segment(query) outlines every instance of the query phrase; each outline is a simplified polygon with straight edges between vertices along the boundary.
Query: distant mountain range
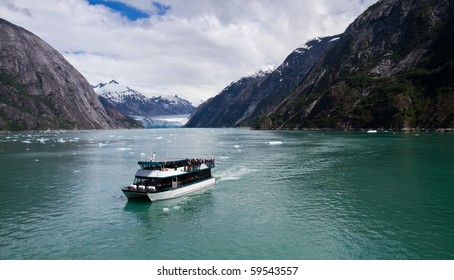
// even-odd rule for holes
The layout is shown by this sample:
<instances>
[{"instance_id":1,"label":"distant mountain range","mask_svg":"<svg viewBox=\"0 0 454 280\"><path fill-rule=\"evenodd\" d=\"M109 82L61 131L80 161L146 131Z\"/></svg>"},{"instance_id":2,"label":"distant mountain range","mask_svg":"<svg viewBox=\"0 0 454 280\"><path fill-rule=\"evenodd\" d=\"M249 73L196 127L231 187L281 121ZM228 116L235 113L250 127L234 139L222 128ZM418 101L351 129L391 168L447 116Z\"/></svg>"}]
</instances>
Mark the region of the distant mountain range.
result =
<instances>
[{"instance_id":1,"label":"distant mountain range","mask_svg":"<svg viewBox=\"0 0 454 280\"><path fill-rule=\"evenodd\" d=\"M325 129L348 130L373 128L378 129L433 129L454 128L454 42L454 1L444 0L432 1L420 0L381 0L370 7L351 24L342 35L313 40L295 51L273 72L267 75L253 78L247 77L229 85L223 91L200 106L188 122L188 127L207 127L248 126L259 129Z\"/></svg>"},{"instance_id":2,"label":"distant mountain range","mask_svg":"<svg viewBox=\"0 0 454 280\"><path fill-rule=\"evenodd\" d=\"M98 95L101 102L105 107L114 108L123 114L142 122L143 127L176 127L184 125L184 123L173 121L164 122L162 116L185 115L190 115L195 111L195 107L190 102L175 95L173 96L169 96L147 97L141 93L127 86L121 84L114 80L113 80L108 83L101 83L92 87Z\"/></svg>"}]
</instances>

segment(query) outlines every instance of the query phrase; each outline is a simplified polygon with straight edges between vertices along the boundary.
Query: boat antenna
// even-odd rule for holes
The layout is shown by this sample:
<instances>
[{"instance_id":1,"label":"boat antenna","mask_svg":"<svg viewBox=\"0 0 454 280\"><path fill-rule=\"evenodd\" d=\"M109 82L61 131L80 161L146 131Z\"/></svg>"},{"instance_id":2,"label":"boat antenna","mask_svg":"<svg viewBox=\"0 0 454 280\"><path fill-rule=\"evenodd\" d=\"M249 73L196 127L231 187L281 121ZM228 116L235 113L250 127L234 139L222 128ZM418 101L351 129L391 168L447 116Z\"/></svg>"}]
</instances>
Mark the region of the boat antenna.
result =
<instances>
[{"instance_id":1,"label":"boat antenna","mask_svg":"<svg viewBox=\"0 0 454 280\"><path fill-rule=\"evenodd\" d=\"M156 152L153 152L152 156L150 157L150 161L153 162L155 158L156 154Z\"/></svg>"}]
</instances>

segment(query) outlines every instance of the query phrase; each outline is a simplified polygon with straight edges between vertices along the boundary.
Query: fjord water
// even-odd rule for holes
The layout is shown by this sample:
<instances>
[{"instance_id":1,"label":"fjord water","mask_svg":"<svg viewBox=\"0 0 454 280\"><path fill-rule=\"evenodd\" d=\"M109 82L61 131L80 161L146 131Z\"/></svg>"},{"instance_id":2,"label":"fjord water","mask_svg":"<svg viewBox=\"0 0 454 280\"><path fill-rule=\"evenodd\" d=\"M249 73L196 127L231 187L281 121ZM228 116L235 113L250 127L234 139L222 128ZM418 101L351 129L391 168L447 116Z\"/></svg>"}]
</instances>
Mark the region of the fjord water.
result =
<instances>
[{"instance_id":1,"label":"fjord water","mask_svg":"<svg viewBox=\"0 0 454 280\"><path fill-rule=\"evenodd\" d=\"M254 131L243 129L152 129L84 132L0 133L0 259L454 259L454 133L420 133L310 132ZM217 179L216 186L190 196L156 203L127 201L120 188L132 182L138 161L146 159L153 151L157 152L157 158L215 158L217 165L213 172Z\"/></svg>"}]
</instances>

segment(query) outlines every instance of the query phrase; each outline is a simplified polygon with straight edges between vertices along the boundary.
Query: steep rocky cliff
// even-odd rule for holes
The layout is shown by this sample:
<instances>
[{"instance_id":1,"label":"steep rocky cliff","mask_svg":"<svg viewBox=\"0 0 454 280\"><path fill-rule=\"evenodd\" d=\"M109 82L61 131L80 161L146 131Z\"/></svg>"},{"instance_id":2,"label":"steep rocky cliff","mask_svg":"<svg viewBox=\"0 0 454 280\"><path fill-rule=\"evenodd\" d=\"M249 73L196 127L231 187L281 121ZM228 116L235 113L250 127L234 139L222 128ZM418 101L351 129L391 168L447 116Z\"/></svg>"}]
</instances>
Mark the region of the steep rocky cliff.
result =
<instances>
[{"instance_id":1,"label":"steep rocky cliff","mask_svg":"<svg viewBox=\"0 0 454 280\"><path fill-rule=\"evenodd\" d=\"M350 25L333 48L317 63L299 85L290 91L288 97L268 115L261 118L261 128L301 129L311 128L350 129L371 128L394 129L432 129L454 127L454 52L454 1L444 0L382 0L373 5Z\"/></svg>"},{"instance_id":2,"label":"steep rocky cliff","mask_svg":"<svg viewBox=\"0 0 454 280\"><path fill-rule=\"evenodd\" d=\"M0 19L0 130L34 130L57 129L104 129L121 128L138 125L118 112L112 111L110 116L103 107L94 91L86 80L63 56L37 36L22 28ZM113 119L112 115L121 119Z\"/></svg>"}]
</instances>

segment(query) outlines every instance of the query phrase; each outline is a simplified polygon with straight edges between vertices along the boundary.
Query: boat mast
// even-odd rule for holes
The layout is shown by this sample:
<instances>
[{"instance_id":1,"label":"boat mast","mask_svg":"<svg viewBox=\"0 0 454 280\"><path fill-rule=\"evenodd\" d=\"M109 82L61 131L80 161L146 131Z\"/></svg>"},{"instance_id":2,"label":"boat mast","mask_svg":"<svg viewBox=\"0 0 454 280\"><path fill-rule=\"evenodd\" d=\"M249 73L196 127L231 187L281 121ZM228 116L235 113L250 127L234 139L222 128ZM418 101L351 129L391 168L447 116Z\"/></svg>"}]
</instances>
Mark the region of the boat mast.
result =
<instances>
[{"instance_id":1,"label":"boat mast","mask_svg":"<svg viewBox=\"0 0 454 280\"><path fill-rule=\"evenodd\" d=\"M149 160L151 161L149 162L153 162L155 158L156 154L156 152L153 152L153 153Z\"/></svg>"}]
</instances>

